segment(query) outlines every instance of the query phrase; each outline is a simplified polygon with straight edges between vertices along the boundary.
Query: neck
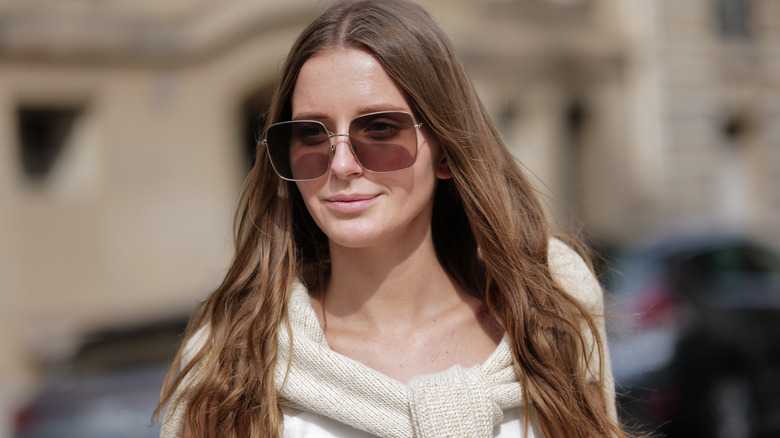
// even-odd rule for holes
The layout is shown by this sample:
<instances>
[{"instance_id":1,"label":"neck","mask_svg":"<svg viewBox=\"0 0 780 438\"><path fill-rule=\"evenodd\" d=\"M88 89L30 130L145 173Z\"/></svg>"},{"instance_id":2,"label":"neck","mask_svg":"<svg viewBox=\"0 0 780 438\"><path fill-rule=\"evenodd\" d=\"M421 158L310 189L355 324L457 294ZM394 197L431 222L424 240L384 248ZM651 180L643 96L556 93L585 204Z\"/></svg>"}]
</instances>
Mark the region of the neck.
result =
<instances>
[{"instance_id":1,"label":"neck","mask_svg":"<svg viewBox=\"0 0 780 438\"><path fill-rule=\"evenodd\" d=\"M396 243L379 248L355 249L331 246L332 267L330 280L321 303L325 314L337 318L348 318L365 326L377 328L409 324L433 315L453 302L461 293L440 264L434 250L432 240L429 236L415 245L403 246Z\"/></svg>"}]
</instances>

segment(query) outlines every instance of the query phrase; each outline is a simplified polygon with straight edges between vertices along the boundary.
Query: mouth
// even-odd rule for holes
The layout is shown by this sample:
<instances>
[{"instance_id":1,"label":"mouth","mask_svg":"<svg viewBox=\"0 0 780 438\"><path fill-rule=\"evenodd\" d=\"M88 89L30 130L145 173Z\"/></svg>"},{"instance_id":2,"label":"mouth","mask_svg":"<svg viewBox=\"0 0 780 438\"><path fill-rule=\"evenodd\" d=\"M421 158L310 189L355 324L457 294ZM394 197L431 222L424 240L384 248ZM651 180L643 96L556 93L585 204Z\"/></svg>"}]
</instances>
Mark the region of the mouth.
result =
<instances>
[{"instance_id":1,"label":"mouth","mask_svg":"<svg viewBox=\"0 0 780 438\"><path fill-rule=\"evenodd\" d=\"M349 194L351 195L339 195L328 198L325 199L326 204L331 208L341 211L352 212L361 210L371 205L380 195Z\"/></svg>"}]
</instances>

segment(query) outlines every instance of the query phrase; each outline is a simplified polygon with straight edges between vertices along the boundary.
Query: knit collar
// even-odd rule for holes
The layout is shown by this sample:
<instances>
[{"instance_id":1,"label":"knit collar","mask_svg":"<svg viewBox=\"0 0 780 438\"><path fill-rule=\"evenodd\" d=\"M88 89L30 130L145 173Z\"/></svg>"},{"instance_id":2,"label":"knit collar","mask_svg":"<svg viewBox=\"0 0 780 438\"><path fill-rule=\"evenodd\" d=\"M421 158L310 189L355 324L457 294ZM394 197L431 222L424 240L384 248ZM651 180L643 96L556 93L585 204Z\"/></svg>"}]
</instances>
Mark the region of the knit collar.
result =
<instances>
[{"instance_id":1,"label":"knit collar","mask_svg":"<svg viewBox=\"0 0 780 438\"><path fill-rule=\"evenodd\" d=\"M456 365L442 372L414 377L405 385L361 363L330 350L306 289L299 284L293 288L288 308L288 315L292 336L292 349L290 333L282 326L279 331L278 359L275 369L275 382L282 403L293 408L322 415L376 435L386 437L421 438L447 436L492 437L493 428L503 419L503 410L520 406L522 402L520 384L514 369L508 337L504 336L496 349L483 364L468 368Z\"/></svg>"}]
</instances>

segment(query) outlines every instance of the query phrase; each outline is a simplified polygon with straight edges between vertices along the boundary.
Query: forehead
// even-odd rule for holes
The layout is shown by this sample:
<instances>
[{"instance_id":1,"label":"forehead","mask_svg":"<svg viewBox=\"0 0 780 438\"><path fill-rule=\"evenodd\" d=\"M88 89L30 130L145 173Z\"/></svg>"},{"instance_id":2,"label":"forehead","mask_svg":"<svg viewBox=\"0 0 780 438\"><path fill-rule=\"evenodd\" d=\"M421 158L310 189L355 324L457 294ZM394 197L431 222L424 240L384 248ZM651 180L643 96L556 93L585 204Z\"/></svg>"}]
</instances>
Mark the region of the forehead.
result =
<instances>
[{"instance_id":1,"label":"forehead","mask_svg":"<svg viewBox=\"0 0 780 438\"><path fill-rule=\"evenodd\" d=\"M351 117L368 112L387 110L411 110L407 96L403 90L387 72L375 56L366 50L357 48L337 48L318 53L305 62L298 75L291 99L293 119L302 114L316 114L334 118Z\"/></svg>"}]
</instances>

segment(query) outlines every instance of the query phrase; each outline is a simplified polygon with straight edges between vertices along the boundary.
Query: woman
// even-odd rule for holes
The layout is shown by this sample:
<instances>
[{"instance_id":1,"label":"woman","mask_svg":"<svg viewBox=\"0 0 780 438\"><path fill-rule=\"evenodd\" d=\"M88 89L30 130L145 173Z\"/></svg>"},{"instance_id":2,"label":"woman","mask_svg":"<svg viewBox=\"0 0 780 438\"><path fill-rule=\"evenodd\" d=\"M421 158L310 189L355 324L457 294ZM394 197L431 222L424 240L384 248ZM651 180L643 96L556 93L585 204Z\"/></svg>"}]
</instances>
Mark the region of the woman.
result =
<instances>
[{"instance_id":1,"label":"woman","mask_svg":"<svg viewBox=\"0 0 780 438\"><path fill-rule=\"evenodd\" d=\"M611 375L605 356L601 290L584 261L559 240L553 239L535 193L499 136L447 38L421 8L401 0L368 0L335 4L303 31L287 58L271 107L263 146L245 184L237 217L235 259L221 286L198 308L165 386L158 413L170 402L163 426L163 437L392 436L456 436L547 437L624 435L616 422Z\"/></svg>"}]
</instances>

